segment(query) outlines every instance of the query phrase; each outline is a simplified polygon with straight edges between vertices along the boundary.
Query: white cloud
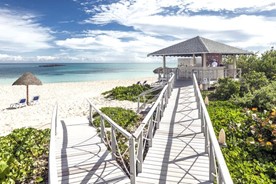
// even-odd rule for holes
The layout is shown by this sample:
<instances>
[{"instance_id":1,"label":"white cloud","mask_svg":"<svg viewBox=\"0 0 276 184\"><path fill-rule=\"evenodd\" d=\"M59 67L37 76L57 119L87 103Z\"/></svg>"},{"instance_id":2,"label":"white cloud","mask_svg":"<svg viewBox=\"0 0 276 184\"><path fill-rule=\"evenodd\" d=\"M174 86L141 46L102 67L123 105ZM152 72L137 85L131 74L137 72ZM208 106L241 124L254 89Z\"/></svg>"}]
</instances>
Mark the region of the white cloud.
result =
<instances>
[{"instance_id":1,"label":"white cloud","mask_svg":"<svg viewBox=\"0 0 276 184\"><path fill-rule=\"evenodd\" d=\"M140 32L109 31L94 30L90 30L85 33L86 36L82 38L74 38L62 40L57 41L56 44L59 46L64 47L70 50L74 50L73 54L77 57L84 57L88 60L98 62L139 62L153 61L151 60L153 59L147 58L147 54L156 50L165 45L175 43L169 41L144 34Z\"/></svg>"},{"instance_id":2,"label":"white cloud","mask_svg":"<svg viewBox=\"0 0 276 184\"><path fill-rule=\"evenodd\" d=\"M258 11L264 11L275 10L276 8L276 4L275 0L245 0L239 1L219 0L195 0L197 1L191 0L186 0L185 2L187 5L187 9L191 11L211 10L214 11L223 10L234 11L238 9L246 9L246 10L251 12Z\"/></svg>"},{"instance_id":3,"label":"white cloud","mask_svg":"<svg viewBox=\"0 0 276 184\"><path fill-rule=\"evenodd\" d=\"M146 35L164 37L168 36L173 37L177 40L184 40L198 35L226 43L235 46L246 49L251 48L257 49L262 51L270 48L273 43L275 44L276 36L274 33L276 29L276 17L267 17L263 15L244 14L250 12L257 12L271 10L276 10L275 0L269 0L265 1L259 0L234 1L224 0L204 0L194 1L190 0L186 1L176 0L169 1L165 0L151 0L153 1L143 0L133 1L121 0L121 1L107 5L98 6L98 13L92 16L87 22L99 24L107 24L112 22L116 22L125 26L132 27L136 30L142 32ZM205 15L198 13L197 14L185 13L189 11L198 12L203 10L209 10L216 11L218 13ZM175 9L177 6L181 10L173 13L167 8ZM232 11L232 16L224 14L222 10ZM167 44L160 47L169 46Z\"/></svg>"},{"instance_id":4,"label":"white cloud","mask_svg":"<svg viewBox=\"0 0 276 184\"><path fill-rule=\"evenodd\" d=\"M30 52L35 51L41 49L47 49L53 47L49 43L53 38L51 35L51 29L42 26L35 21L35 17L34 15L22 12L16 12L11 10L5 9L0 9L0 51L9 52L18 52L16 53L25 52Z\"/></svg>"},{"instance_id":5,"label":"white cloud","mask_svg":"<svg viewBox=\"0 0 276 184\"><path fill-rule=\"evenodd\" d=\"M0 54L0 61L23 61L23 57L18 55L17 56L5 54Z\"/></svg>"}]
</instances>

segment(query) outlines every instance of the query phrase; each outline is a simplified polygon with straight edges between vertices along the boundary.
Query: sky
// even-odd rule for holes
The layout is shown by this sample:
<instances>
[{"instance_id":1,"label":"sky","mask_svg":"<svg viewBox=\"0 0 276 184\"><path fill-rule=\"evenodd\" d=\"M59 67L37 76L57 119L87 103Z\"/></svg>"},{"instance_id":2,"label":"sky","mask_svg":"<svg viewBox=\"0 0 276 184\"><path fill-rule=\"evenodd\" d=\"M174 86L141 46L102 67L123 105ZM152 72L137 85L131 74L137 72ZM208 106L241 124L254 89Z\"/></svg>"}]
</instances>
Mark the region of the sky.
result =
<instances>
[{"instance_id":1,"label":"sky","mask_svg":"<svg viewBox=\"0 0 276 184\"><path fill-rule=\"evenodd\" d=\"M150 62L162 59L154 57L147 57L147 54L194 37L199 36L217 41L253 52L261 53L276 45L276 0L245 0L239 1L221 0L98 0L0 0L0 62L95 62L99 63L124 62Z\"/></svg>"}]
</instances>

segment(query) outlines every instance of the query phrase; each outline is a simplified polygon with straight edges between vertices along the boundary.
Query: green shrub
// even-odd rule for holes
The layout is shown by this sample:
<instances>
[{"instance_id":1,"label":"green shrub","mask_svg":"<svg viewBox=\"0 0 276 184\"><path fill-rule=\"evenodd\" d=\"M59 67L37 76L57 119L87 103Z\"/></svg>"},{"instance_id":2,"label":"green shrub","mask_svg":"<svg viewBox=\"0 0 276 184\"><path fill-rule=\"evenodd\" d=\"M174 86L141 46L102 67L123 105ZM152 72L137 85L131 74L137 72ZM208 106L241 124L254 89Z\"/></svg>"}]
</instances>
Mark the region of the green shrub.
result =
<instances>
[{"instance_id":1,"label":"green shrub","mask_svg":"<svg viewBox=\"0 0 276 184\"><path fill-rule=\"evenodd\" d=\"M120 107L104 107L100 109L102 112L112 119L112 120L123 128L129 131L131 130L138 124L139 120L139 116L134 111L125 109ZM95 126L100 127L100 118L99 114L94 114L93 117ZM110 128L110 124L106 122L105 121L105 126Z\"/></svg>"},{"instance_id":2,"label":"green shrub","mask_svg":"<svg viewBox=\"0 0 276 184\"><path fill-rule=\"evenodd\" d=\"M227 148L221 148L227 165L234 183L260 183L258 184L267 183L276 183L276 167L275 162L276 156L269 147L270 144L267 146L262 147L261 144L252 144L248 141L252 138L252 130L255 130L255 135L264 134L262 137L266 142L271 138L269 142L273 143L274 138L270 137L272 134L272 129L269 129L268 123L263 123L269 130L264 130L262 126L254 120L252 120L252 113L247 116L245 110L229 101L210 101L208 108L211 120L213 124L216 135L217 135L222 127L225 131L226 135ZM275 118L276 112L272 111L272 114L268 112L269 118L273 122L275 122ZM260 116L259 120L263 122L268 122L266 116ZM254 137L253 139L256 143L258 141L258 137ZM256 123L260 128L258 131Z\"/></svg>"},{"instance_id":3,"label":"green shrub","mask_svg":"<svg viewBox=\"0 0 276 184\"><path fill-rule=\"evenodd\" d=\"M215 91L211 96L211 98L214 98L218 100L226 100L230 99L232 95L239 94L240 87L240 83L237 81L233 80L230 78L223 78L218 80L218 84Z\"/></svg>"},{"instance_id":4,"label":"green shrub","mask_svg":"<svg viewBox=\"0 0 276 184\"><path fill-rule=\"evenodd\" d=\"M267 86L264 87L260 89L255 91L253 94L252 105L253 107L257 107L261 110L269 110L275 107L276 107L276 81L273 82Z\"/></svg>"},{"instance_id":5,"label":"green shrub","mask_svg":"<svg viewBox=\"0 0 276 184\"><path fill-rule=\"evenodd\" d=\"M0 143L1 147L0 152L0 183L36 183L47 182L48 156L49 152L50 130L51 129L39 130L32 128L20 128L22 129L17 129L8 135L0 138Z\"/></svg>"},{"instance_id":6,"label":"green shrub","mask_svg":"<svg viewBox=\"0 0 276 184\"><path fill-rule=\"evenodd\" d=\"M241 96L249 92L253 93L254 91L259 89L269 84L269 82L265 75L265 73L261 72L260 72L251 71L246 74L244 74L241 80L242 81L241 88Z\"/></svg>"},{"instance_id":7,"label":"green shrub","mask_svg":"<svg viewBox=\"0 0 276 184\"><path fill-rule=\"evenodd\" d=\"M119 100L127 100L136 102L137 100L138 95L147 90L151 88L150 86L146 84L146 85L133 84L132 86L126 86L128 87L120 86L116 87L109 91L107 91L101 94L105 95L105 98L109 98Z\"/></svg>"},{"instance_id":8,"label":"green shrub","mask_svg":"<svg viewBox=\"0 0 276 184\"><path fill-rule=\"evenodd\" d=\"M248 93L241 97L237 95L233 95L231 99L232 102L243 107L247 107L250 108L255 107L259 109L260 110L268 110L273 108L276 107L276 82L272 82L272 83L257 90L253 91L253 93Z\"/></svg>"}]
</instances>

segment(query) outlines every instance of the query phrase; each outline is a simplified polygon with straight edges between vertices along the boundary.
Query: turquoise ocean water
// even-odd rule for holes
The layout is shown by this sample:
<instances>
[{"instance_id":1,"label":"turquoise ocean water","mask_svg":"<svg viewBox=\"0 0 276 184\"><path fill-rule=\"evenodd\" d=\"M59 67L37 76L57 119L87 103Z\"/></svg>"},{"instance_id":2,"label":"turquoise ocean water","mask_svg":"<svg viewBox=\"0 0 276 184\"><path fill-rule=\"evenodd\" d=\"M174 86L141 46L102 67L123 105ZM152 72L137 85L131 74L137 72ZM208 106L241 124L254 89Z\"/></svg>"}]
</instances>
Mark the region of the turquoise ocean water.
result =
<instances>
[{"instance_id":1,"label":"turquoise ocean water","mask_svg":"<svg viewBox=\"0 0 276 184\"><path fill-rule=\"evenodd\" d=\"M94 81L103 80L126 79L136 78L143 77L157 77L157 75L153 73L153 70L158 67L162 66L162 62L158 62L156 63L58 63L63 66L47 67L40 67L46 64L44 63L0 63L0 84L10 85L25 72L31 72L37 76L43 83L71 82ZM171 63L167 63L167 67L176 67L176 63L169 62Z\"/></svg>"}]
</instances>

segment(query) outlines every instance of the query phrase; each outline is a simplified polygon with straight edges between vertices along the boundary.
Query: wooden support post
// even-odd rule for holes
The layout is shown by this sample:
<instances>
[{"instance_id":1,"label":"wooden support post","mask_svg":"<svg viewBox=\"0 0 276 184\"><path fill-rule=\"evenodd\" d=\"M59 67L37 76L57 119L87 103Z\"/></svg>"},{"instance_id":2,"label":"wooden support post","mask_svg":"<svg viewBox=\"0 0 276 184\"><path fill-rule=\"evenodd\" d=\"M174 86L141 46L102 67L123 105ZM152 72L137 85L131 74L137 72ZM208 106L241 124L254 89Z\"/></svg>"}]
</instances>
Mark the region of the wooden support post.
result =
<instances>
[{"instance_id":1,"label":"wooden support post","mask_svg":"<svg viewBox=\"0 0 276 184\"><path fill-rule=\"evenodd\" d=\"M92 125L93 123L93 111L91 103L89 106L89 120Z\"/></svg>"},{"instance_id":2,"label":"wooden support post","mask_svg":"<svg viewBox=\"0 0 276 184\"><path fill-rule=\"evenodd\" d=\"M160 125L160 105L159 103L156 109L157 110L156 115L156 128L159 129Z\"/></svg>"},{"instance_id":3,"label":"wooden support post","mask_svg":"<svg viewBox=\"0 0 276 184\"><path fill-rule=\"evenodd\" d=\"M140 113L140 95L138 98L138 102L137 113Z\"/></svg>"},{"instance_id":4,"label":"wooden support post","mask_svg":"<svg viewBox=\"0 0 276 184\"><path fill-rule=\"evenodd\" d=\"M149 139L148 142L149 147L152 147L152 143L153 133L153 117L152 115L149 121L148 139Z\"/></svg>"},{"instance_id":5,"label":"wooden support post","mask_svg":"<svg viewBox=\"0 0 276 184\"><path fill-rule=\"evenodd\" d=\"M210 145L210 149L209 160L209 181L213 183L214 181L214 174L216 174L215 167L215 161L214 156L213 147L214 146Z\"/></svg>"},{"instance_id":6,"label":"wooden support post","mask_svg":"<svg viewBox=\"0 0 276 184\"><path fill-rule=\"evenodd\" d=\"M209 153L208 154L210 157L209 148L209 135L208 128L209 127L205 126L205 153Z\"/></svg>"},{"instance_id":7,"label":"wooden support post","mask_svg":"<svg viewBox=\"0 0 276 184\"><path fill-rule=\"evenodd\" d=\"M140 173L142 172L143 156L143 131L142 131L138 138L138 146L137 161L138 159L137 168L137 172Z\"/></svg>"},{"instance_id":8,"label":"wooden support post","mask_svg":"<svg viewBox=\"0 0 276 184\"><path fill-rule=\"evenodd\" d=\"M200 106L201 112L201 117L200 115L201 123L201 132L204 132L204 128L206 124L205 120L205 116L204 115L202 106Z\"/></svg>"},{"instance_id":9,"label":"wooden support post","mask_svg":"<svg viewBox=\"0 0 276 184\"><path fill-rule=\"evenodd\" d=\"M105 128L104 123L104 119L101 115L101 142L104 143L105 135L105 129L104 126Z\"/></svg>"},{"instance_id":10,"label":"wooden support post","mask_svg":"<svg viewBox=\"0 0 276 184\"><path fill-rule=\"evenodd\" d=\"M112 159L116 159L116 138L115 135L116 137L115 129L112 125L111 127L111 143L112 155Z\"/></svg>"},{"instance_id":11,"label":"wooden support post","mask_svg":"<svg viewBox=\"0 0 276 184\"><path fill-rule=\"evenodd\" d=\"M233 77L235 80L237 72L237 70L236 72L237 68L236 64L237 66L236 61L236 55L233 55Z\"/></svg>"},{"instance_id":12,"label":"wooden support post","mask_svg":"<svg viewBox=\"0 0 276 184\"><path fill-rule=\"evenodd\" d=\"M163 78L165 79L166 74L165 70L166 72L165 67L166 69L166 58L167 57L163 56Z\"/></svg>"},{"instance_id":13,"label":"wooden support post","mask_svg":"<svg viewBox=\"0 0 276 184\"><path fill-rule=\"evenodd\" d=\"M162 96L161 103L161 108L160 106L161 112L161 117L163 117L164 109L163 98Z\"/></svg>"},{"instance_id":14,"label":"wooden support post","mask_svg":"<svg viewBox=\"0 0 276 184\"><path fill-rule=\"evenodd\" d=\"M135 140L132 136L129 140L129 151L130 159L129 157L130 161L130 176L131 184L135 184L136 182L136 165L135 150Z\"/></svg>"}]
</instances>

